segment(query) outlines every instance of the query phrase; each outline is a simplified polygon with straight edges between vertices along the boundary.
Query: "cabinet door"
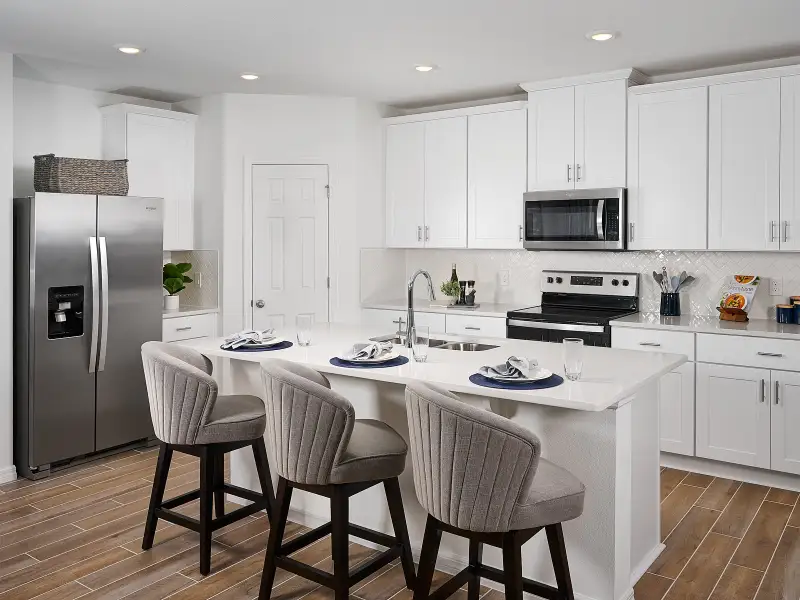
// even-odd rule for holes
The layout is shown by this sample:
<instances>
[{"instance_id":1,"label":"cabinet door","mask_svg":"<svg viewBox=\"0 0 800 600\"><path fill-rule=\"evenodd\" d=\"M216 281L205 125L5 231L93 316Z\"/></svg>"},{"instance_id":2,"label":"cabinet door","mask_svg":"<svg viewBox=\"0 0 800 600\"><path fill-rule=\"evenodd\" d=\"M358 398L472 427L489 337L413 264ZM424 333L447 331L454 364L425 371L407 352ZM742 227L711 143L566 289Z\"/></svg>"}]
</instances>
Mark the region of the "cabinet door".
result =
<instances>
[{"instance_id":1,"label":"cabinet door","mask_svg":"<svg viewBox=\"0 0 800 600\"><path fill-rule=\"evenodd\" d=\"M779 176L780 128L780 78L715 85L709 87L709 249L746 250L777 250L779 246Z\"/></svg>"},{"instance_id":2,"label":"cabinet door","mask_svg":"<svg viewBox=\"0 0 800 600\"><path fill-rule=\"evenodd\" d=\"M800 475L800 437L797 432L800 421L800 373L777 371L772 371L772 386L771 427L771 469Z\"/></svg>"},{"instance_id":3,"label":"cabinet door","mask_svg":"<svg viewBox=\"0 0 800 600\"><path fill-rule=\"evenodd\" d=\"M530 93L528 103L528 190L552 190L573 188L575 184L574 162L575 156L575 94L574 87L566 87Z\"/></svg>"},{"instance_id":4,"label":"cabinet door","mask_svg":"<svg viewBox=\"0 0 800 600\"><path fill-rule=\"evenodd\" d=\"M527 152L526 109L469 116L468 139L468 246L472 248L507 249L518 249L522 247L522 197L526 189Z\"/></svg>"},{"instance_id":5,"label":"cabinet door","mask_svg":"<svg viewBox=\"0 0 800 600\"><path fill-rule=\"evenodd\" d=\"M698 363L696 367L697 386L696 393L696 456L761 468L770 468L770 370L712 364Z\"/></svg>"},{"instance_id":6,"label":"cabinet door","mask_svg":"<svg viewBox=\"0 0 800 600\"><path fill-rule=\"evenodd\" d=\"M467 246L467 117L454 117L425 122L424 145L425 158L424 169L424 184L425 246L435 248L462 248Z\"/></svg>"},{"instance_id":7,"label":"cabinet door","mask_svg":"<svg viewBox=\"0 0 800 600\"><path fill-rule=\"evenodd\" d=\"M193 248L193 196L194 174L194 123L176 119L132 113L127 115L127 151L129 178L129 196L163 197L164 213L163 245L165 250L180 250Z\"/></svg>"},{"instance_id":8,"label":"cabinet door","mask_svg":"<svg viewBox=\"0 0 800 600\"><path fill-rule=\"evenodd\" d=\"M626 123L627 83L624 79L576 86L574 94L575 116L575 188L587 188L626 187Z\"/></svg>"},{"instance_id":9,"label":"cabinet door","mask_svg":"<svg viewBox=\"0 0 800 600\"><path fill-rule=\"evenodd\" d=\"M633 236L628 245L629 249L700 250L707 248L708 92L706 86L688 89L632 95L629 103L628 148L628 202L629 220L633 229Z\"/></svg>"},{"instance_id":10,"label":"cabinet door","mask_svg":"<svg viewBox=\"0 0 800 600\"><path fill-rule=\"evenodd\" d=\"M692 456L694 455L695 435L695 363L685 363L678 368L662 377L659 384L660 428L660 447L662 451Z\"/></svg>"},{"instance_id":11,"label":"cabinet door","mask_svg":"<svg viewBox=\"0 0 800 600\"><path fill-rule=\"evenodd\" d=\"M798 146L800 142L800 76L781 78L781 156L780 179L780 202L781 236L780 249L785 250L800 250L800 150Z\"/></svg>"},{"instance_id":12,"label":"cabinet door","mask_svg":"<svg viewBox=\"0 0 800 600\"><path fill-rule=\"evenodd\" d=\"M385 177L386 213L386 244L390 247L423 247L425 165L424 160L424 138L425 124L420 122L403 124L389 125L386 130L386 173Z\"/></svg>"}]
</instances>

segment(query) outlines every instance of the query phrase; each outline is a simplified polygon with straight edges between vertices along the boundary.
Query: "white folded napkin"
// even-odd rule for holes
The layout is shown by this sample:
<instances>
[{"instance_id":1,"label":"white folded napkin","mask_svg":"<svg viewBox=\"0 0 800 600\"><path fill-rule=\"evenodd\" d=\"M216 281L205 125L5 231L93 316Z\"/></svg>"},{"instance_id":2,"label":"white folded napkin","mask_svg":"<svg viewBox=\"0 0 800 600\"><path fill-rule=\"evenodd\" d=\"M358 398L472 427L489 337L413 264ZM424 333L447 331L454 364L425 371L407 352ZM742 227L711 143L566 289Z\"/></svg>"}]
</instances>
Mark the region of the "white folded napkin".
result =
<instances>
[{"instance_id":1,"label":"white folded napkin","mask_svg":"<svg viewBox=\"0 0 800 600\"><path fill-rule=\"evenodd\" d=\"M511 380L528 378L538 367L538 363L536 359L529 359L521 357L510 356L504 364L492 366L483 366L479 369L479 373L484 376L495 379L506 379Z\"/></svg>"},{"instance_id":2,"label":"white folded napkin","mask_svg":"<svg viewBox=\"0 0 800 600\"><path fill-rule=\"evenodd\" d=\"M347 360L362 360L378 358L383 354L392 351L392 342L379 342L357 343L341 354L340 358Z\"/></svg>"},{"instance_id":3,"label":"white folded napkin","mask_svg":"<svg viewBox=\"0 0 800 600\"><path fill-rule=\"evenodd\" d=\"M250 329L242 331L226 338L222 348L225 349L235 349L247 344L264 344L269 342L275 338L274 333L274 329L270 328L262 331Z\"/></svg>"}]
</instances>

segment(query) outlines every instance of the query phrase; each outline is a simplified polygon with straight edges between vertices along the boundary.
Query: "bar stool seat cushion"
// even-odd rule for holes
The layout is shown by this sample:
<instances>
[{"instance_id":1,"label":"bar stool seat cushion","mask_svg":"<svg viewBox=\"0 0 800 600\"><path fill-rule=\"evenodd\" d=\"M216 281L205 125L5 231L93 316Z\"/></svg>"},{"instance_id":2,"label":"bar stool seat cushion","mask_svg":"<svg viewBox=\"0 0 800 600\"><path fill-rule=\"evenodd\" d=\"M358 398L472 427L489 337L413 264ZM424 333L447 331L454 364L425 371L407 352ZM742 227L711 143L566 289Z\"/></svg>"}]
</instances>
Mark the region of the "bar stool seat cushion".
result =
<instances>
[{"instance_id":1,"label":"bar stool seat cushion","mask_svg":"<svg viewBox=\"0 0 800 600\"><path fill-rule=\"evenodd\" d=\"M253 440L264 435L266 424L266 416L264 403L259 397L247 395L218 396L211 412L206 422L198 430L196 444L209 444Z\"/></svg>"},{"instance_id":2,"label":"bar stool seat cushion","mask_svg":"<svg viewBox=\"0 0 800 600\"><path fill-rule=\"evenodd\" d=\"M356 419L349 442L340 459L332 468L330 482L338 484L371 481L397 477L404 471L408 448L404 439L393 429L383 422L369 419Z\"/></svg>"},{"instance_id":3,"label":"bar stool seat cushion","mask_svg":"<svg viewBox=\"0 0 800 600\"><path fill-rule=\"evenodd\" d=\"M530 529L559 523L579 517L583 511L585 487L579 480L568 471L540 457L532 483L522 500L516 504L512 512L510 524L512 530Z\"/></svg>"}]
</instances>

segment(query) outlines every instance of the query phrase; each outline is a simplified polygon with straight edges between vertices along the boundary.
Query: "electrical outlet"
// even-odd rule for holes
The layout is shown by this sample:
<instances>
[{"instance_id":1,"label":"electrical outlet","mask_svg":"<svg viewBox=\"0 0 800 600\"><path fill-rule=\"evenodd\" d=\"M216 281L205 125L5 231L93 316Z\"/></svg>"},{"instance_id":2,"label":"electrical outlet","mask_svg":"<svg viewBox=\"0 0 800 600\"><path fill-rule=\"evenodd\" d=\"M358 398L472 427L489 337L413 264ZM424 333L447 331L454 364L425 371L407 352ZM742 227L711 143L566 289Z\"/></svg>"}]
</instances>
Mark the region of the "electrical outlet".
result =
<instances>
[{"instance_id":1,"label":"electrical outlet","mask_svg":"<svg viewBox=\"0 0 800 600\"><path fill-rule=\"evenodd\" d=\"M202 272L195 272L194 277L194 282L197 288L202 288Z\"/></svg>"},{"instance_id":2,"label":"electrical outlet","mask_svg":"<svg viewBox=\"0 0 800 600\"><path fill-rule=\"evenodd\" d=\"M769 292L771 296L779 296L783 295L783 283L782 278L778 277L774 277L770 279L770 292Z\"/></svg>"},{"instance_id":3,"label":"electrical outlet","mask_svg":"<svg viewBox=\"0 0 800 600\"><path fill-rule=\"evenodd\" d=\"M508 270L500 270L499 273L500 285L503 286L508 286L510 281L510 275Z\"/></svg>"}]
</instances>

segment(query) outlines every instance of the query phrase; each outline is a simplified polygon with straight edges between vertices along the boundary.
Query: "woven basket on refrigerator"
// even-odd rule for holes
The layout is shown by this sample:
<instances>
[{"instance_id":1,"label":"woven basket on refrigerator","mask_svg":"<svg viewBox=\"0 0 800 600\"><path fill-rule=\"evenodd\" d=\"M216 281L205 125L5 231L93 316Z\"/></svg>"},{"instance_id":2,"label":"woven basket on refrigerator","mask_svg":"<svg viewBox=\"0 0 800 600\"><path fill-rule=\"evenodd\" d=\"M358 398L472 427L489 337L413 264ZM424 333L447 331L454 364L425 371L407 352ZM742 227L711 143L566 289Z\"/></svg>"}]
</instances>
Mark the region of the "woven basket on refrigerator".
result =
<instances>
[{"instance_id":1,"label":"woven basket on refrigerator","mask_svg":"<svg viewBox=\"0 0 800 600\"><path fill-rule=\"evenodd\" d=\"M127 160L103 160L57 157L53 154L34 156L34 189L38 192L126 196L129 189L127 170Z\"/></svg>"}]
</instances>

